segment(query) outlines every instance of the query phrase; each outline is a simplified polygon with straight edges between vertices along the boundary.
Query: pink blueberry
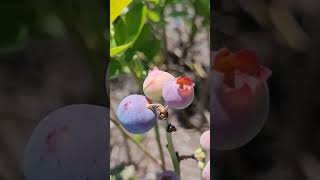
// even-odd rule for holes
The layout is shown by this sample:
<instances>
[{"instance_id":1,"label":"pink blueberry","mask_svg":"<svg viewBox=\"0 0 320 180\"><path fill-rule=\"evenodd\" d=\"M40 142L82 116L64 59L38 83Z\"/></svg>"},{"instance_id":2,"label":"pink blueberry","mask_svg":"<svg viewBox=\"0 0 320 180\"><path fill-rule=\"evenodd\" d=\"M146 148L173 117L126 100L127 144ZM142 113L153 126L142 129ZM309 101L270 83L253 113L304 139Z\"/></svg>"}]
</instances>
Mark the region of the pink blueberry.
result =
<instances>
[{"instance_id":1,"label":"pink blueberry","mask_svg":"<svg viewBox=\"0 0 320 180\"><path fill-rule=\"evenodd\" d=\"M183 109L189 106L192 102L194 98L194 85L195 85L191 78L187 77L179 77L177 78L169 81L164 85L162 94L164 100L169 107L175 109Z\"/></svg>"},{"instance_id":2,"label":"pink blueberry","mask_svg":"<svg viewBox=\"0 0 320 180\"><path fill-rule=\"evenodd\" d=\"M83 104L77 105L71 105L63 107L51 112L43 118L34 130L26 146L24 157L24 174L27 180L55 180L98 179L104 179L107 175L106 169L109 157L106 153L108 149L106 135L108 131L107 125L109 121L108 117L109 111L106 107Z\"/></svg>"},{"instance_id":3,"label":"pink blueberry","mask_svg":"<svg viewBox=\"0 0 320 180\"><path fill-rule=\"evenodd\" d=\"M200 144L203 149L208 150L210 149L210 130L205 131L201 136L200 139Z\"/></svg>"},{"instance_id":4,"label":"pink blueberry","mask_svg":"<svg viewBox=\"0 0 320 180\"><path fill-rule=\"evenodd\" d=\"M134 94L126 97L121 101L117 109L117 116L120 122L126 130L127 130L132 133L136 134L145 133L151 129L154 125L156 121L157 117L155 110L147 108L147 104L149 104L148 100L145 96L141 95Z\"/></svg>"},{"instance_id":5,"label":"pink blueberry","mask_svg":"<svg viewBox=\"0 0 320 180\"><path fill-rule=\"evenodd\" d=\"M167 170L167 171L162 172L157 179L158 180L179 180L179 179L176 175L174 171Z\"/></svg>"},{"instance_id":6,"label":"pink blueberry","mask_svg":"<svg viewBox=\"0 0 320 180\"><path fill-rule=\"evenodd\" d=\"M244 145L254 138L262 129L267 118L269 109L269 97L268 86L266 81L271 74L270 70L258 64L257 57L254 50L241 50L236 53L232 53L227 49L221 49L213 59L213 68L211 71L211 95L210 99L211 103L211 115L214 131L213 148L220 150L237 148Z\"/></svg>"},{"instance_id":7,"label":"pink blueberry","mask_svg":"<svg viewBox=\"0 0 320 180\"><path fill-rule=\"evenodd\" d=\"M148 72L148 74L143 84L143 91L146 97L147 97L152 100L160 100L162 96L162 91L164 83L173 79L174 79L174 76L167 72L159 70L156 66L155 68L154 68Z\"/></svg>"},{"instance_id":8,"label":"pink blueberry","mask_svg":"<svg viewBox=\"0 0 320 180\"><path fill-rule=\"evenodd\" d=\"M205 166L202 172L202 178L205 180L210 180L210 159Z\"/></svg>"}]
</instances>

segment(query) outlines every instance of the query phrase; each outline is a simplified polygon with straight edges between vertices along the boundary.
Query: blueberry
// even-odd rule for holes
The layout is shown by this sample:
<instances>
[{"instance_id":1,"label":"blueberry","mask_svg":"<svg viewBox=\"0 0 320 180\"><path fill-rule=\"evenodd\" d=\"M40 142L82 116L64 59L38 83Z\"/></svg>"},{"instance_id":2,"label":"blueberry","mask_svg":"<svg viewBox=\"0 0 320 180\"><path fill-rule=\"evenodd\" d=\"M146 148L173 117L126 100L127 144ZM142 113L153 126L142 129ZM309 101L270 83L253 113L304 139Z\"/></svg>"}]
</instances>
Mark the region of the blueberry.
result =
<instances>
[{"instance_id":1,"label":"blueberry","mask_svg":"<svg viewBox=\"0 0 320 180\"><path fill-rule=\"evenodd\" d=\"M212 59L211 82L211 88L210 92L211 114L213 129L213 148L222 150L225 149L233 149L244 145L254 138L262 129L268 116L269 104L269 97L268 86L266 81L271 75L271 70L259 64L258 57L255 50L247 49L241 49L233 54L230 50L226 48L221 48Z\"/></svg>"},{"instance_id":2,"label":"blueberry","mask_svg":"<svg viewBox=\"0 0 320 180\"><path fill-rule=\"evenodd\" d=\"M265 82L257 86L253 93L248 86L246 86L233 92L223 92L211 101L220 101L217 103L212 103L212 115L211 115L214 133L213 136L213 149L232 149L240 147L244 145L254 138L261 130L265 123L268 116L269 106L269 97L268 88ZM219 103L221 107L217 107Z\"/></svg>"},{"instance_id":3,"label":"blueberry","mask_svg":"<svg viewBox=\"0 0 320 180\"><path fill-rule=\"evenodd\" d=\"M107 175L107 163L109 163L107 153L107 145L106 141L107 127L109 110L105 107L92 105L80 104L78 105L71 105L63 107L48 114L38 125L34 130L26 147L24 157L24 173L27 180L52 180L91 179L104 179Z\"/></svg>"},{"instance_id":4,"label":"blueberry","mask_svg":"<svg viewBox=\"0 0 320 180\"><path fill-rule=\"evenodd\" d=\"M183 109L189 106L192 102L194 98L194 84L192 80L188 77L180 77L175 79L174 79L167 82L164 84L162 95L163 93L163 98L166 103L170 108L177 109Z\"/></svg>"},{"instance_id":5,"label":"blueberry","mask_svg":"<svg viewBox=\"0 0 320 180\"><path fill-rule=\"evenodd\" d=\"M134 94L126 97L121 101L117 109L117 116L119 120L125 129L132 133L136 134L145 133L151 129L154 125L157 119L156 110L147 108L147 104L149 104L148 100L145 96L141 95Z\"/></svg>"},{"instance_id":6,"label":"blueberry","mask_svg":"<svg viewBox=\"0 0 320 180\"><path fill-rule=\"evenodd\" d=\"M162 172L157 179L158 180L178 180L180 179L176 176L175 172L168 170L163 172Z\"/></svg>"},{"instance_id":7,"label":"blueberry","mask_svg":"<svg viewBox=\"0 0 320 180\"><path fill-rule=\"evenodd\" d=\"M204 180L210 180L210 159L205 166L202 172L202 176Z\"/></svg>"},{"instance_id":8,"label":"blueberry","mask_svg":"<svg viewBox=\"0 0 320 180\"><path fill-rule=\"evenodd\" d=\"M162 96L162 91L164 83L170 80L174 79L174 78L170 73L163 71L160 70L156 67L149 71L148 75L145 80L143 84L143 90L146 97L153 100L160 100Z\"/></svg>"},{"instance_id":9,"label":"blueberry","mask_svg":"<svg viewBox=\"0 0 320 180\"><path fill-rule=\"evenodd\" d=\"M210 130L205 131L201 136L200 139L200 143L201 147L205 149L205 150L209 150L210 148Z\"/></svg>"}]
</instances>

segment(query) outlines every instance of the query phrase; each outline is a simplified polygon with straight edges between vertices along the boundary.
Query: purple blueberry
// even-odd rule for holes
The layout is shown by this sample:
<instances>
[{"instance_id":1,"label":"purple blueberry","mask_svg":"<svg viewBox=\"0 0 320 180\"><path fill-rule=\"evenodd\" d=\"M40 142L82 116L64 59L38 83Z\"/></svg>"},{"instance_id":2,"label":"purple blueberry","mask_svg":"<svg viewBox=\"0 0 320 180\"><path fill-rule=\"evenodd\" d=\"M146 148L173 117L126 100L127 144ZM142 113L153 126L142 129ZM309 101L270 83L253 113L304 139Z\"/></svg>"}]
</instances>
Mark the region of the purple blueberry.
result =
<instances>
[{"instance_id":1,"label":"purple blueberry","mask_svg":"<svg viewBox=\"0 0 320 180\"><path fill-rule=\"evenodd\" d=\"M180 179L176 176L175 172L168 170L169 171L165 171L161 173L157 179L158 180L178 180Z\"/></svg>"},{"instance_id":2,"label":"purple blueberry","mask_svg":"<svg viewBox=\"0 0 320 180\"><path fill-rule=\"evenodd\" d=\"M134 94L128 96L121 101L118 107L117 112L117 116L122 125L126 128L125 129L132 133L136 134L145 133L151 129L154 125L157 119L156 110L147 108L147 104L149 104L148 100L145 96L141 95Z\"/></svg>"},{"instance_id":3,"label":"purple blueberry","mask_svg":"<svg viewBox=\"0 0 320 180\"><path fill-rule=\"evenodd\" d=\"M52 112L45 117L34 130L26 147L24 157L24 173L27 180L53 180L92 179L104 179L108 174L106 170L108 166L107 143L106 138L107 130L107 126L109 110L105 107L92 105L80 104L66 106Z\"/></svg>"},{"instance_id":4,"label":"purple blueberry","mask_svg":"<svg viewBox=\"0 0 320 180\"><path fill-rule=\"evenodd\" d=\"M192 80L188 77L180 77L169 81L164 85L163 90L163 98L166 103L170 108L177 109L183 109L187 107L192 103L194 96L194 84Z\"/></svg>"}]
</instances>

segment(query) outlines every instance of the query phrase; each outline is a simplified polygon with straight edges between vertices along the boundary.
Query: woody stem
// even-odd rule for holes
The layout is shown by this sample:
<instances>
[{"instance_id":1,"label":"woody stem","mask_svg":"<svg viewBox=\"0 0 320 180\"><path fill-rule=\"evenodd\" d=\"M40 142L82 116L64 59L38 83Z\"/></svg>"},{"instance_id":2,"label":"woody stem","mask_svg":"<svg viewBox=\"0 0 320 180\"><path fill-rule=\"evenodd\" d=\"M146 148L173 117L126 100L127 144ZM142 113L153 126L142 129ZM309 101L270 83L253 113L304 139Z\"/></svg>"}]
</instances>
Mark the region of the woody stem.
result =
<instances>
[{"instance_id":1,"label":"woody stem","mask_svg":"<svg viewBox=\"0 0 320 180\"><path fill-rule=\"evenodd\" d=\"M191 155L179 155L178 157L179 161L187 159L192 159L196 160L195 156L193 154Z\"/></svg>"}]
</instances>

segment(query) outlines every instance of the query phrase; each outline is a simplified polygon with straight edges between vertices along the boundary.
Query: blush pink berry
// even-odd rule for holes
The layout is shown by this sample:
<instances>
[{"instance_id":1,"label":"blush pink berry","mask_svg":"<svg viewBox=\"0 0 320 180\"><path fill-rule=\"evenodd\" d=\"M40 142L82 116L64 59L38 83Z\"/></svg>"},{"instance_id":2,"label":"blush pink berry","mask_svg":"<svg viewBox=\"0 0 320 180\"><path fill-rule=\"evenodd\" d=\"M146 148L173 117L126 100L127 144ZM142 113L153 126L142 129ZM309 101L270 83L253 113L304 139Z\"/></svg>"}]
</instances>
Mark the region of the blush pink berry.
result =
<instances>
[{"instance_id":1,"label":"blush pink berry","mask_svg":"<svg viewBox=\"0 0 320 180\"><path fill-rule=\"evenodd\" d=\"M160 100L162 96L162 91L164 83L166 82L174 79L174 76L167 72L159 70L156 66L155 68L154 68L148 72L148 75L145 80L143 84L143 91L146 97L147 97L152 100L157 101L155 100Z\"/></svg>"},{"instance_id":2,"label":"blush pink berry","mask_svg":"<svg viewBox=\"0 0 320 180\"><path fill-rule=\"evenodd\" d=\"M211 114L214 132L213 141L213 148L218 149L233 149L244 145L254 138L262 129L267 118L269 109L269 97L268 86L266 81L271 74L270 70L262 66L258 63L257 56L254 50L244 49L232 54L228 49L224 48L217 52L215 57L213 59L213 65L211 75L211 83L213 87L211 87Z\"/></svg>"},{"instance_id":3,"label":"blush pink berry","mask_svg":"<svg viewBox=\"0 0 320 180\"><path fill-rule=\"evenodd\" d=\"M207 131L206 131L201 135L200 140L200 144L203 149L208 150L210 149L210 130L209 130Z\"/></svg>"},{"instance_id":4,"label":"blush pink berry","mask_svg":"<svg viewBox=\"0 0 320 180\"><path fill-rule=\"evenodd\" d=\"M202 172L202 178L205 180L210 180L210 159L205 166Z\"/></svg>"}]
</instances>

